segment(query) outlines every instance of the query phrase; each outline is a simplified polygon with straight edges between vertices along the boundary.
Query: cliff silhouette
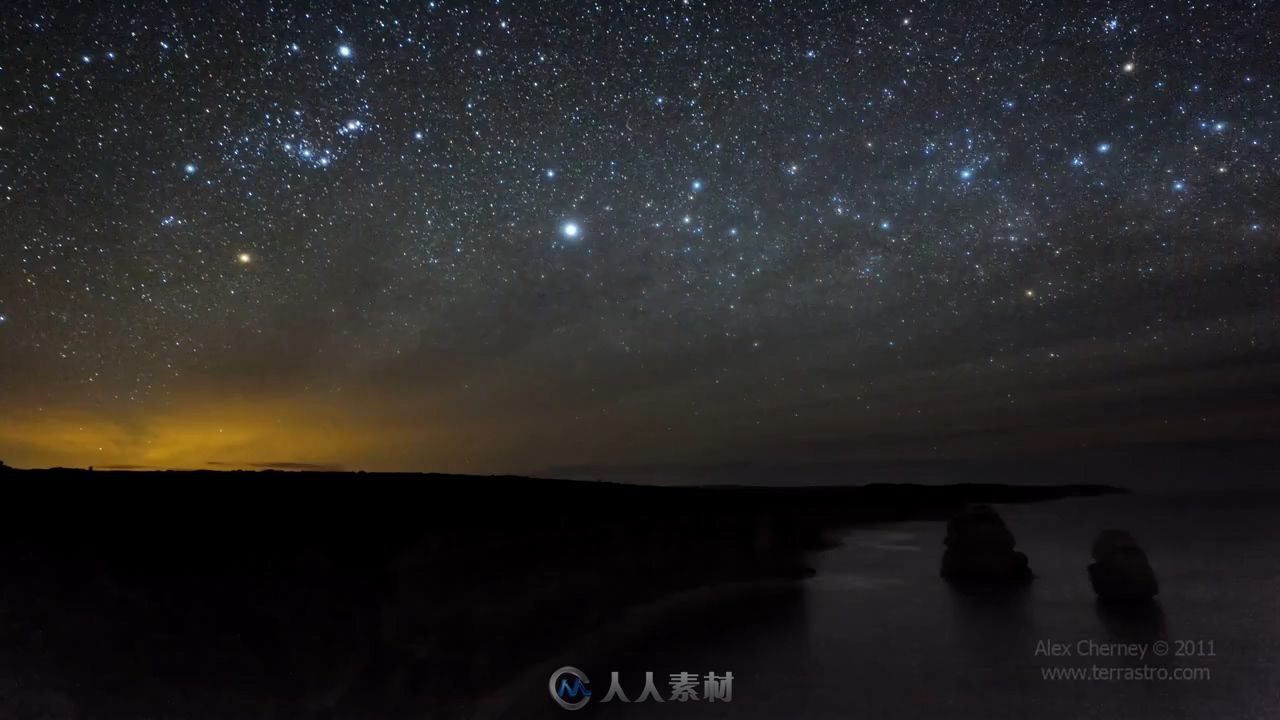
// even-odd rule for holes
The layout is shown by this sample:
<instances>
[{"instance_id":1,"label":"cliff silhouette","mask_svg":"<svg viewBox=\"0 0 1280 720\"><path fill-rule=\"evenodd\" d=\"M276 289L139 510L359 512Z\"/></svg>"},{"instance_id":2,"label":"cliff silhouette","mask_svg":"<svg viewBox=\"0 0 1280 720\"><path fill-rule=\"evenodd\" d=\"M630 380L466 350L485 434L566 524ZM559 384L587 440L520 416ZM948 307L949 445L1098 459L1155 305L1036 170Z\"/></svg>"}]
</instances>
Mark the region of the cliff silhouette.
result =
<instances>
[{"instance_id":1,"label":"cliff silhouette","mask_svg":"<svg viewBox=\"0 0 1280 720\"><path fill-rule=\"evenodd\" d=\"M0 683L23 689L8 700L16 717L67 716L143 717L175 712L185 718L366 716L384 718L466 716L469 705L549 655L616 621L626 610L678 593L735 582L804 577L808 553L830 545L833 531L856 523L947 518L970 503L1030 502L1117 492L1105 486L879 485L856 487L662 487L511 477L303 472L95 472L61 470L7 472L2 485L10 521L0 530L0 585L5 591L0 609Z\"/></svg>"}]
</instances>

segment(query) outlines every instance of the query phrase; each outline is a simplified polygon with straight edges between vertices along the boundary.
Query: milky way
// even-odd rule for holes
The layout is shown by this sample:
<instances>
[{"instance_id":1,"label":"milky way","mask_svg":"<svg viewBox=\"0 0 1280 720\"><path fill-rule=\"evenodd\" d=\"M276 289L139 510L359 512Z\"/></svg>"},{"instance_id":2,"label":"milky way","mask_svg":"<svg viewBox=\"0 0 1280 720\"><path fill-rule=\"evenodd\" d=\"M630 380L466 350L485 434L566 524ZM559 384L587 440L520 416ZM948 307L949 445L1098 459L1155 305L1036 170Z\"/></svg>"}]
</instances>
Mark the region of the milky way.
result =
<instances>
[{"instance_id":1,"label":"milky way","mask_svg":"<svg viewBox=\"0 0 1280 720\"><path fill-rule=\"evenodd\" d=\"M1236 434L1267 406L1257 387L1275 387L1280 14L1272 3L527 3L414 2L341 9L250 3L152 3L11 9L0 23L0 336L0 456L31 463L186 465L312 462L376 468L538 471L556 466L937 456Z\"/></svg>"}]
</instances>

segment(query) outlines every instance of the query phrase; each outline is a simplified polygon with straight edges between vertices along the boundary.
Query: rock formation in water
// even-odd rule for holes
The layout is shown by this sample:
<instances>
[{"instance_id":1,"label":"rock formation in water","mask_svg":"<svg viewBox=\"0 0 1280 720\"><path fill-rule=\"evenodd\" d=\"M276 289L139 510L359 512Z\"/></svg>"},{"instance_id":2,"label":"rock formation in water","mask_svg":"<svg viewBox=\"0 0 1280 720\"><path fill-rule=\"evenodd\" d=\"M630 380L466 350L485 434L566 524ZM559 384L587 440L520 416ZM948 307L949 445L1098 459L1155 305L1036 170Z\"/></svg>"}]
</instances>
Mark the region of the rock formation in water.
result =
<instances>
[{"instance_id":1,"label":"rock formation in water","mask_svg":"<svg viewBox=\"0 0 1280 720\"><path fill-rule=\"evenodd\" d=\"M1014 550L1015 539L997 512L989 506L979 505L968 508L948 522L941 573L947 580L955 582L984 582L1013 583L1026 582L1033 578L1026 555Z\"/></svg>"},{"instance_id":2,"label":"rock formation in water","mask_svg":"<svg viewBox=\"0 0 1280 720\"><path fill-rule=\"evenodd\" d=\"M1095 562L1088 566L1089 578L1098 597L1104 600L1125 601L1138 601L1150 599L1159 592L1157 579L1145 553L1129 532L1111 529L1102 531L1092 545L1092 556Z\"/></svg>"}]
</instances>

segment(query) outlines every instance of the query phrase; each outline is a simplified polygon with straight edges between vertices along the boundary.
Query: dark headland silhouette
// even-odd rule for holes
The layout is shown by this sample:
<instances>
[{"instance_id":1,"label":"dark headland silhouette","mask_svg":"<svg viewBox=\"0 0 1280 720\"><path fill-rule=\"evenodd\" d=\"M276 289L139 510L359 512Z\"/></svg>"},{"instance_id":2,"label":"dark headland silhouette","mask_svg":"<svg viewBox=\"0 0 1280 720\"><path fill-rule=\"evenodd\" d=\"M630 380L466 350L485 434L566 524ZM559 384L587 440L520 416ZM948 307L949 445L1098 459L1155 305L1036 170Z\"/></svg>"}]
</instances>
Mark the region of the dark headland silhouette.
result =
<instances>
[{"instance_id":1,"label":"dark headland silhouette","mask_svg":"<svg viewBox=\"0 0 1280 720\"><path fill-rule=\"evenodd\" d=\"M833 486L785 488L745 486L665 487L511 477L317 472L122 472L6 469L1 476L6 521L0 529L0 619L0 669L6 677L5 704L14 717L379 718L469 716L468 707L554 652L615 621L627 609L677 594L743 581L805 577L808 553L831 545L833 531L859 523L947 519L974 503L1023 503L1124 491L1102 485L1016 486L990 484Z\"/></svg>"}]
</instances>

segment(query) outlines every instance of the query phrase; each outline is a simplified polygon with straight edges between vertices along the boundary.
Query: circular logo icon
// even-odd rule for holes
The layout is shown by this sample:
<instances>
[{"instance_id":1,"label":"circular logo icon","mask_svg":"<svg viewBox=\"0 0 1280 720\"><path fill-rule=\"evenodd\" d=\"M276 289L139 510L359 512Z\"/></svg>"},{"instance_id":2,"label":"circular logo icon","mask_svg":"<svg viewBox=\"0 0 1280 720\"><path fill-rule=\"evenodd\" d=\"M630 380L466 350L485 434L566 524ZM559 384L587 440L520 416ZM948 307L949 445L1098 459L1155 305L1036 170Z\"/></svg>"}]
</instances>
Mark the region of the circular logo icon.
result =
<instances>
[{"instance_id":1,"label":"circular logo icon","mask_svg":"<svg viewBox=\"0 0 1280 720\"><path fill-rule=\"evenodd\" d=\"M578 710L585 706L591 698L590 682L587 676L580 670L571 666L564 666L554 671L551 675L549 683L549 691L554 701L566 710Z\"/></svg>"}]
</instances>

